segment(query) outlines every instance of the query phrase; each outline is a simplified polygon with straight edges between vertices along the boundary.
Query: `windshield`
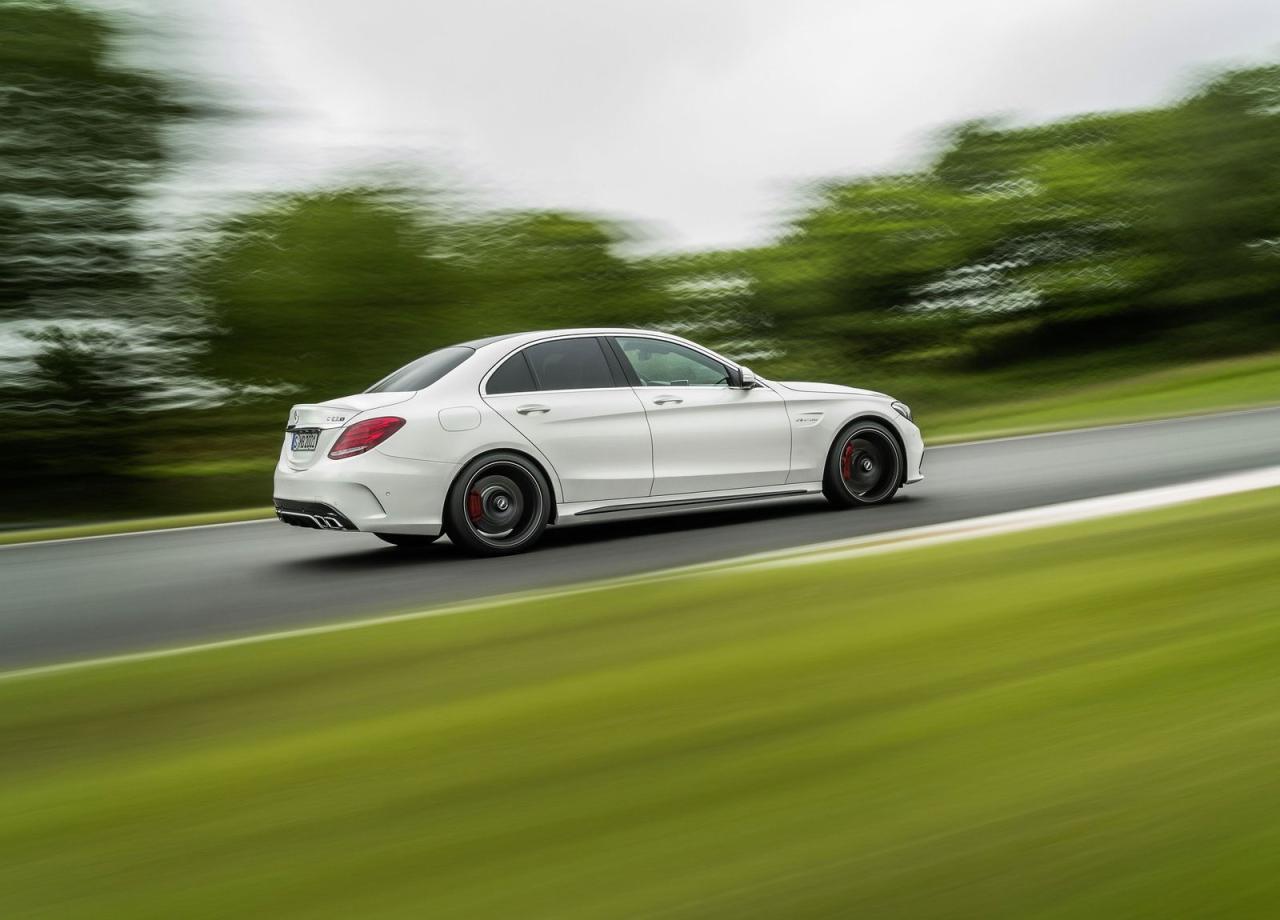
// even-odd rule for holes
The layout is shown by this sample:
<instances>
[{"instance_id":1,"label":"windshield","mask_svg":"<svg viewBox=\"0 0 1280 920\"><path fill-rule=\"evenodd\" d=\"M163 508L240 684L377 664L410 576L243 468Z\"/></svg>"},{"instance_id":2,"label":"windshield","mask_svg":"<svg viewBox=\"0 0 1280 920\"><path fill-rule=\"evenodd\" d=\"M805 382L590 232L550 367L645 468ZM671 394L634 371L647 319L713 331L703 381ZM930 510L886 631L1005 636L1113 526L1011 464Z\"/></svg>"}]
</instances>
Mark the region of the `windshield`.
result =
<instances>
[{"instance_id":1,"label":"windshield","mask_svg":"<svg viewBox=\"0 0 1280 920\"><path fill-rule=\"evenodd\" d=\"M472 348L463 346L452 346L439 349L419 358L387 376L367 389L366 393L392 392L406 392L422 390L437 382L461 364L476 351Z\"/></svg>"}]
</instances>

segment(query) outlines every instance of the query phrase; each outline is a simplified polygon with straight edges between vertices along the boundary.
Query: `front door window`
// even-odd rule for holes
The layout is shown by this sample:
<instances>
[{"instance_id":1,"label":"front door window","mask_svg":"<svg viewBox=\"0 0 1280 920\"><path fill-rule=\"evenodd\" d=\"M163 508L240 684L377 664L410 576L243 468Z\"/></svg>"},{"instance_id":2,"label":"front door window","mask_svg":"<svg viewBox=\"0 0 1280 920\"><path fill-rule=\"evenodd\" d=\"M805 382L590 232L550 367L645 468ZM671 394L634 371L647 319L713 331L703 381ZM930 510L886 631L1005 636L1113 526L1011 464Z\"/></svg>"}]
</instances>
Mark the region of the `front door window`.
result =
<instances>
[{"instance_id":1,"label":"front door window","mask_svg":"<svg viewBox=\"0 0 1280 920\"><path fill-rule=\"evenodd\" d=\"M666 387L727 387L729 383L728 369L724 365L710 357L679 344L649 338L620 336L616 340L643 386Z\"/></svg>"}]
</instances>

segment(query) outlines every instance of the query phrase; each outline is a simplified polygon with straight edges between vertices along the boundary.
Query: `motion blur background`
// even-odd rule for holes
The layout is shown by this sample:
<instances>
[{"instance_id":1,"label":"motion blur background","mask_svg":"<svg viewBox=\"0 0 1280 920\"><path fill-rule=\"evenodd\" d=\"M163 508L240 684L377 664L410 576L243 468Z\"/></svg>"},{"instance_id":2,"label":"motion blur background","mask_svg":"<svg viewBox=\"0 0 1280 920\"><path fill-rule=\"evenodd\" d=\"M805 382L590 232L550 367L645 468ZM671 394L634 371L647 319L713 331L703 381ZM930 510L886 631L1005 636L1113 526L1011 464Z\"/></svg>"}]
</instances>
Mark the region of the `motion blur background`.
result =
<instances>
[{"instance_id":1,"label":"motion blur background","mask_svg":"<svg viewBox=\"0 0 1280 920\"><path fill-rule=\"evenodd\" d=\"M1109 3L586 2L441 4L308 2L0 2L0 429L23 459L6 464L2 526L264 506L286 407L361 390L397 365L453 341L522 328L639 324L680 332L722 350L770 377L831 379L888 391L912 403L929 435L972 434L1272 402L1280 383L1280 235L1280 5L1252 0Z\"/></svg>"},{"instance_id":2,"label":"motion blur background","mask_svg":"<svg viewBox=\"0 0 1280 920\"><path fill-rule=\"evenodd\" d=\"M454 917L1003 918L1280 917L1280 43L1276 0L431 0L0 0L0 918ZM776 378L830 380L886 391L912 404L928 441L924 479L880 507L836 513L821 500L548 531L534 553L470 559L443 540L419 552L255 519L213 528L163 526L270 516L271 477L288 406L352 394L430 349L479 335L569 325L643 325L681 332ZM1004 533L1011 514L1055 526Z\"/></svg>"}]
</instances>

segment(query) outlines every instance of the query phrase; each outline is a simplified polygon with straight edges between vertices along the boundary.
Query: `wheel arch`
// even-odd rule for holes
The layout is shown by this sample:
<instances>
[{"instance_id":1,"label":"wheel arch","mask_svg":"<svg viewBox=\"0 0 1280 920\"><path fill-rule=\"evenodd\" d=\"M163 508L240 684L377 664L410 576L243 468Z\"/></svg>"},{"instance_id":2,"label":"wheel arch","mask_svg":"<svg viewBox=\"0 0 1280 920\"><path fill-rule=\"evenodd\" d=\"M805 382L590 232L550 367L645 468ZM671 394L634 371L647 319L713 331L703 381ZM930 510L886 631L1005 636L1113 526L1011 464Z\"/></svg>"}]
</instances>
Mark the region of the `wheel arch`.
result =
<instances>
[{"instance_id":1,"label":"wheel arch","mask_svg":"<svg viewBox=\"0 0 1280 920\"><path fill-rule=\"evenodd\" d=\"M559 482L548 465L527 450L516 446L492 446L481 449L466 457L459 465L451 480L446 495L452 491L462 473L470 464L479 459L498 454L514 454L525 460L541 474L551 489L549 524L555 523L558 516L558 508L559 500L557 494Z\"/></svg>"}]
</instances>

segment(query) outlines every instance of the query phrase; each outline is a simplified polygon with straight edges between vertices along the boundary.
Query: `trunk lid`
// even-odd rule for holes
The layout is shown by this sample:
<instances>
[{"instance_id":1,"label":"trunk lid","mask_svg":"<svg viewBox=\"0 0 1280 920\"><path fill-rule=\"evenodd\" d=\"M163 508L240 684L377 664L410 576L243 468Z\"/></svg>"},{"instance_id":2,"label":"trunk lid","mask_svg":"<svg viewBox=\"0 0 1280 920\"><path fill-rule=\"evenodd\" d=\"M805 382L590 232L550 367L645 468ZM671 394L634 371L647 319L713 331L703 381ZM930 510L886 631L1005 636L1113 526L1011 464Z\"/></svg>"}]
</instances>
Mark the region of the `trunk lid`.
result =
<instances>
[{"instance_id":1,"label":"trunk lid","mask_svg":"<svg viewBox=\"0 0 1280 920\"><path fill-rule=\"evenodd\" d=\"M283 451L289 466L295 469L306 469L326 455L343 428L360 415L408 401L417 392L384 392L352 395L317 404L299 404L292 407L288 416ZM308 447L311 433L315 434L313 449L295 449L295 443Z\"/></svg>"}]
</instances>

